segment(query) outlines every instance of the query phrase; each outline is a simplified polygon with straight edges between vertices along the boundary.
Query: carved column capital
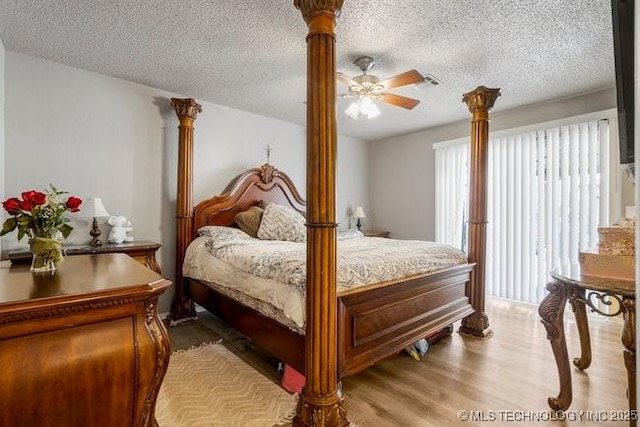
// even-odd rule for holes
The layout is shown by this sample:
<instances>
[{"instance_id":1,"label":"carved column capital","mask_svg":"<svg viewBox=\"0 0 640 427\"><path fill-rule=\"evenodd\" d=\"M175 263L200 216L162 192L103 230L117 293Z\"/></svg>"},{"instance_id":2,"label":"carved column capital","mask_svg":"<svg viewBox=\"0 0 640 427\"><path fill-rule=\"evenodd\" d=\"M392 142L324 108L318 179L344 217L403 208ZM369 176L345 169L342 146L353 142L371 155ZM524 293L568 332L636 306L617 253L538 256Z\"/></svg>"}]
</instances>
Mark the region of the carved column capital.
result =
<instances>
[{"instance_id":1,"label":"carved column capital","mask_svg":"<svg viewBox=\"0 0 640 427\"><path fill-rule=\"evenodd\" d=\"M474 90L463 95L463 102L467 104L469 110L473 115L473 120L480 119L488 120L488 111L493 107L496 100L501 94L499 88L494 89L483 86L480 86Z\"/></svg>"},{"instance_id":2,"label":"carved column capital","mask_svg":"<svg viewBox=\"0 0 640 427\"><path fill-rule=\"evenodd\" d=\"M310 29L310 35L317 32L333 35L335 18L339 16L343 2L343 0L294 0L294 6L301 11L304 19ZM323 17L323 19L313 19L317 17Z\"/></svg>"},{"instance_id":3,"label":"carved column capital","mask_svg":"<svg viewBox=\"0 0 640 427\"><path fill-rule=\"evenodd\" d=\"M181 99L179 98L171 98L171 105L175 110L180 122L180 125L192 126L194 121L195 121L198 113L202 112L202 107L192 98Z\"/></svg>"}]
</instances>

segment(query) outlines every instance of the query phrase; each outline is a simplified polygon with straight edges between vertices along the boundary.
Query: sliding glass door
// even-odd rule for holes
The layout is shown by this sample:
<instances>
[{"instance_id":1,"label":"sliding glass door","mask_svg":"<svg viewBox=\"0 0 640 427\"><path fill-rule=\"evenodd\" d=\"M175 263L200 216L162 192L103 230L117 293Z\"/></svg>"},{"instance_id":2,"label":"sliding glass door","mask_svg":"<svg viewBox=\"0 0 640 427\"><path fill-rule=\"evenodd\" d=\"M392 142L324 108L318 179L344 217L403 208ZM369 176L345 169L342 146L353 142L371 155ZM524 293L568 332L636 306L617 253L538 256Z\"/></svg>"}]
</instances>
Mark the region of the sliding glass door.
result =
<instances>
[{"instance_id":1,"label":"sliding glass door","mask_svg":"<svg viewBox=\"0 0 640 427\"><path fill-rule=\"evenodd\" d=\"M597 225L609 224L609 120L592 120L490 138L489 147L487 252L486 278L487 294L500 297L533 303L537 303L542 299L549 272L562 264L577 264L579 252L597 248ZM468 144L444 144L436 146L436 240L465 250L468 189Z\"/></svg>"}]
</instances>

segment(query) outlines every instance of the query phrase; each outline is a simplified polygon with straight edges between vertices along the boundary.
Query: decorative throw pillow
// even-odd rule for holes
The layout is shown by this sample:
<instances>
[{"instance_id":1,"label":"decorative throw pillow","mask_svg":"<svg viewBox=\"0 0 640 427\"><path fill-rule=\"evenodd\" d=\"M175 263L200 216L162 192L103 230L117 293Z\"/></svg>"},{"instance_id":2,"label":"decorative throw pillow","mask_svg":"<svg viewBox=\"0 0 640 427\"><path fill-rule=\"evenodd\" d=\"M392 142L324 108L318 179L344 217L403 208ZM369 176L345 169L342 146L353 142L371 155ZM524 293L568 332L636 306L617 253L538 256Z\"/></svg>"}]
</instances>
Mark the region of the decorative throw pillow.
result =
<instances>
[{"instance_id":1,"label":"decorative throw pillow","mask_svg":"<svg viewBox=\"0 0 640 427\"><path fill-rule=\"evenodd\" d=\"M234 220L241 230L242 230L252 237L256 238L258 230L260 226L261 221L264 210L257 206L253 206L245 211L239 213L235 215Z\"/></svg>"},{"instance_id":2,"label":"decorative throw pillow","mask_svg":"<svg viewBox=\"0 0 640 427\"><path fill-rule=\"evenodd\" d=\"M304 242L306 238L305 218L300 213L293 209L288 207L270 203L265 207L259 229L258 228L257 237L263 240L276 240L298 242Z\"/></svg>"}]
</instances>

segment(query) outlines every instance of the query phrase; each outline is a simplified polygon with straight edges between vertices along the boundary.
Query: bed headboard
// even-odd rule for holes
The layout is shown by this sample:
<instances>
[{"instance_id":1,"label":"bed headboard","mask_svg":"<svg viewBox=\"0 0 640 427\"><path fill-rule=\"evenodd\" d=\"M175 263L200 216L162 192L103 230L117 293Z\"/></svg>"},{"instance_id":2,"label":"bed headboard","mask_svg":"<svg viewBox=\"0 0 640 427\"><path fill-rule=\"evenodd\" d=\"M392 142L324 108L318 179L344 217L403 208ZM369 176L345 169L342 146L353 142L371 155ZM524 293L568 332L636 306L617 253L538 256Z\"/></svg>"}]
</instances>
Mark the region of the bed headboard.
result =
<instances>
[{"instance_id":1,"label":"bed headboard","mask_svg":"<svg viewBox=\"0 0 640 427\"><path fill-rule=\"evenodd\" d=\"M231 226L234 222L234 215L262 202L271 202L291 207L304 214L306 210L306 205L292 181L286 174L269 164L263 164L262 166L248 170L235 178L229 183L222 194L202 201L193 210L193 236L201 226L211 225Z\"/></svg>"}]
</instances>

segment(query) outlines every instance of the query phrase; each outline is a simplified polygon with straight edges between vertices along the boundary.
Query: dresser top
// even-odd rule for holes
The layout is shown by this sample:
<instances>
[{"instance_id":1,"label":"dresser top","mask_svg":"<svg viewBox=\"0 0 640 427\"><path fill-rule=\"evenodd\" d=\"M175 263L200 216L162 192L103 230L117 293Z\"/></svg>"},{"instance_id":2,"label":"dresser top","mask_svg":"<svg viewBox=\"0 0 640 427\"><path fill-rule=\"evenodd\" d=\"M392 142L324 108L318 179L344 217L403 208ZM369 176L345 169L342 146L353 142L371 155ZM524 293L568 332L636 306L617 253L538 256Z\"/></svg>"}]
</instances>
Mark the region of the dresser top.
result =
<instances>
[{"instance_id":1,"label":"dresser top","mask_svg":"<svg viewBox=\"0 0 640 427\"><path fill-rule=\"evenodd\" d=\"M98 298L102 297L161 292L170 285L169 281L153 271L145 267L124 253L104 253L93 255L79 255L65 258L59 265L55 274L33 274L29 272L30 264L12 264L8 261L0 262L0 308L21 303L42 303L46 300L57 301Z\"/></svg>"}]
</instances>

